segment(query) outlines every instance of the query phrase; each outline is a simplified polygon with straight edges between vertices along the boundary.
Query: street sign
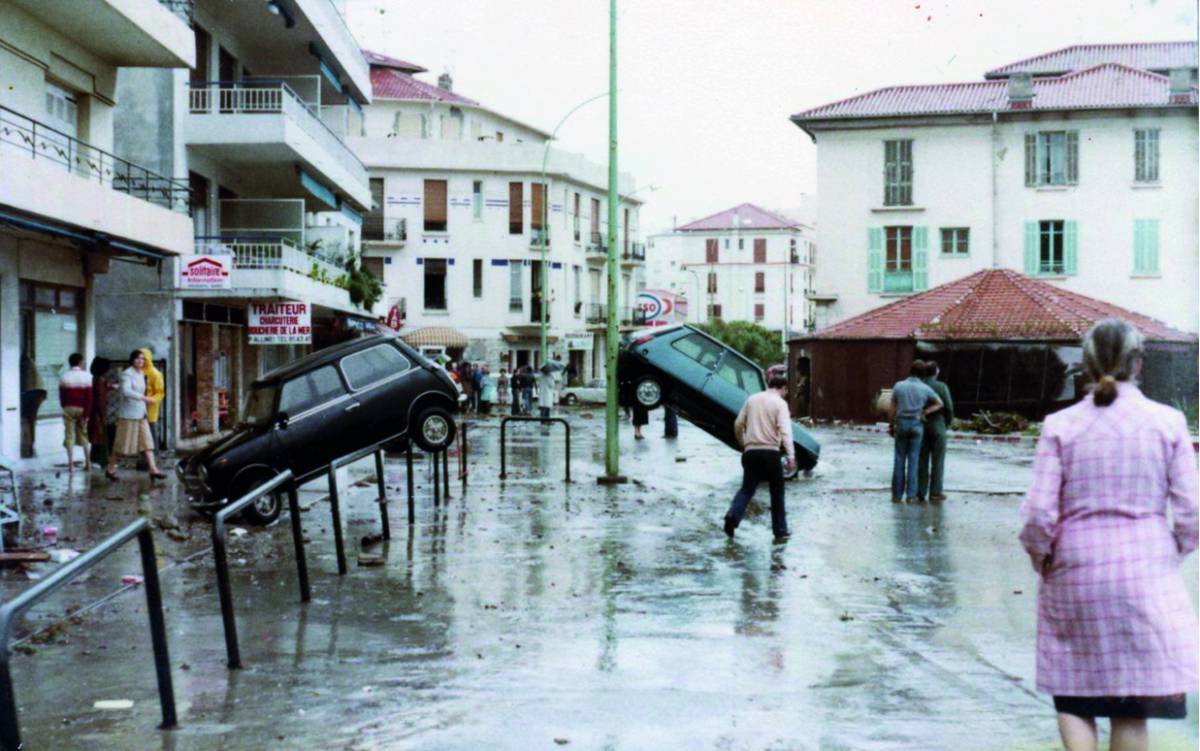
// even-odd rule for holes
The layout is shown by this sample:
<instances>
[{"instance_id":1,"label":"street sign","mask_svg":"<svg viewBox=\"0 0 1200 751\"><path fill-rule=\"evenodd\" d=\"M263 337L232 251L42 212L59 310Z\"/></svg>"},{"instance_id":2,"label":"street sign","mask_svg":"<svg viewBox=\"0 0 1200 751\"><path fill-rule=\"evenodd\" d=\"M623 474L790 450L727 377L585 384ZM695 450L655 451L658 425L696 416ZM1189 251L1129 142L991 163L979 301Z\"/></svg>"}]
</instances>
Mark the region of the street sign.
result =
<instances>
[{"instance_id":1,"label":"street sign","mask_svg":"<svg viewBox=\"0 0 1200 751\"><path fill-rule=\"evenodd\" d=\"M184 256L180 258L178 285L178 289L230 289L234 257L230 254L204 254L206 255Z\"/></svg>"},{"instance_id":2,"label":"street sign","mask_svg":"<svg viewBox=\"0 0 1200 751\"><path fill-rule=\"evenodd\" d=\"M574 350L591 351L593 348L593 336L589 333L570 333L563 335L567 350Z\"/></svg>"},{"instance_id":3,"label":"street sign","mask_svg":"<svg viewBox=\"0 0 1200 751\"><path fill-rule=\"evenodd\" d=\"M248 329L249 343L253 345L298 344L312 344L311 308L308 302L250 302L248 313Z\"/></svg>"}]
</instances>

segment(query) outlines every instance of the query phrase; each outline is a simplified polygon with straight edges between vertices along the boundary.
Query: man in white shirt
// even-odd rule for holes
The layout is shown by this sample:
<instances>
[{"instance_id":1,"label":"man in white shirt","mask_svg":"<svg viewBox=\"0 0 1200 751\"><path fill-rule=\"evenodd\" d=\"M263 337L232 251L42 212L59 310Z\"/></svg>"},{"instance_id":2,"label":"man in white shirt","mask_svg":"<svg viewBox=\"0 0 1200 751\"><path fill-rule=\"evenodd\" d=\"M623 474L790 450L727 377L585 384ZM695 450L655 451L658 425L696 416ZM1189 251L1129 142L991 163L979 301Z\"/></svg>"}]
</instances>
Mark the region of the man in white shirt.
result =
<instances>
[{"instance_id":1,"label":"man in white shirt","mask_svg":"<svg viewBox=\"0 0 1200 751\"><path fill-rule=\"evenodd\" d=\"M782 458L786 452L788 470L795 466L795 458L791 419L786 400L787 390L787 377L775 376L769 380L767 390L751 396L744 405L735 422L735 434L742 450L743 481L724 519L724 531L731 538L744 515L749 502L761 482L766 481L770 488L772 525L776 542L785 541L789 536L786 518Z\"/></svg>"}]
</instances>

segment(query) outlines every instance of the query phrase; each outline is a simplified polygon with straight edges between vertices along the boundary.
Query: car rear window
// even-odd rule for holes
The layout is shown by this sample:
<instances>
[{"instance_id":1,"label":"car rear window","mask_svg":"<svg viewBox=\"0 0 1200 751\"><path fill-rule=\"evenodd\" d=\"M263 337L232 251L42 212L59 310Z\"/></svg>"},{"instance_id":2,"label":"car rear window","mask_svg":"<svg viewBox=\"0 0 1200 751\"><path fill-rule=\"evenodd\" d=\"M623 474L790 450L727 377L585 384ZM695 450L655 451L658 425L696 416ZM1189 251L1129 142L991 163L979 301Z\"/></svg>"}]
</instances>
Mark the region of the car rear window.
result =
<instances>
[{"instance_id":1,"label":"car rear window","mask_svg":"<svg viewBox=\"0 0 1200 751\"><path fill-rule=\"evenodd\" d=\"M280 410L294 416L345 394L345 388L333 365L326 365L308 373L289 380L284 384L280 401Z\"/></svg>"},{"instance_id":2,"label":"car rear window","mask_svg":"<svg viewBox=\"0 0 1200 751\"><path fill-rule=\"evenodd\" d=\"M341 362L341 368L352 389L361 389L396 374L409 370L412 366L408 359L391 344L383 344L345 357Z\"/></svg>"},{"instance_id":3,"label":"car rear window","mask_svg":"<svg viewBox=\"0 0 1200 751\"><path fill-rule=\"evenodd\" d=\"M695 360L704 367L711 370L718 362L724 350L721 346L701 334L694 333L680 338L673 342L671 346L683 354Z\"/></svg>"},{"instance_id":4,"label":"car rear window","mask_svg":"<svg viewBox=\"0 0 1200 751\"><path fill-rule=\"evenodd\" d=\"M758 369L752 364L744 360L731 352L727 352L725 357L717 369L717 376L746 392L751 394L761 392L764 387Z\"/></svg>"}]
</instances>

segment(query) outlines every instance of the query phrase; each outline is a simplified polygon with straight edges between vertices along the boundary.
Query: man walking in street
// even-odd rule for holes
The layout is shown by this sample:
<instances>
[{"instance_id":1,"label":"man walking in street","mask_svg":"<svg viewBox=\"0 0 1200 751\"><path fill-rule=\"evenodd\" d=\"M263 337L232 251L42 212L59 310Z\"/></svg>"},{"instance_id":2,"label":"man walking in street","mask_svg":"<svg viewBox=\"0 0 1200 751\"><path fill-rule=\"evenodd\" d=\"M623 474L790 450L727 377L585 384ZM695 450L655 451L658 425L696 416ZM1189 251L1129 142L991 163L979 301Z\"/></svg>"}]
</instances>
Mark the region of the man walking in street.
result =
<instances>
[{"instance_id":1,"label":"man walking in street","mask_svg":"<svg viewBox=\"0 0 1200 751\"><path fill-rule=\"evenodd\" d=\"M895 449L892 479L892 503L901 503L906 499L914 504L917 500L918 463L924 430L923 423L928 415L942 408L942 401L932 389L921 380L925 372L925 363L915 359L910 368L910 377L894 384L891 401L893 418L890 430L895 440Z\"/></svg>"},{"instance_id":2,"label":"man walking in street","mask_svg":"<svg viewBox=\"0 0 1200 751\"><path fill-rule=\"evenodd\" d=\"M926 361L924 382L931 387L943 403L943 408L929 415L925 422L919 461L917 498L923 502L927 497L932 502L940 502L946 500L943 492L944 466L947 443L947 433L954 418L953 403L948 385L938 379L939 367L935 361Z\"/></svg>"},{"instance_id":3,"label":"man walking in street","mask_svg":"<svg viewBox=\"0 0 1200 751\"><path fill-rule=\"evenodd\" d=\"M64 424L64 445L67 455L67 466L69 475L74 473L73 448L76 444L82 447L83 455L83 466L86 472L89 465L89 451L87 426L92 406L92 397L93 391L92 376L82 369L83 354L73 353L68 358L69 369L60 376L59 395Z\"/></svg>"},{"instance_id":4,"label":"man walking in street","mask_svg":"<svg viewBox=\"0 0 1200 751\"><path fill-rule=\"evenodd\" d=\"M775 376L769 380L767 390L748 397L735 422L735 434L742 449L743 481L724 519L724 532L731 538L744 516L747 507L759 484L766 480L770 491L772 526L776 542L784 542L789 536L785 508L782 457L781 449L786 452L788 471L795 465L795 459L791 420L786 400L787 377Z\"/></svg>"}]
</instances>

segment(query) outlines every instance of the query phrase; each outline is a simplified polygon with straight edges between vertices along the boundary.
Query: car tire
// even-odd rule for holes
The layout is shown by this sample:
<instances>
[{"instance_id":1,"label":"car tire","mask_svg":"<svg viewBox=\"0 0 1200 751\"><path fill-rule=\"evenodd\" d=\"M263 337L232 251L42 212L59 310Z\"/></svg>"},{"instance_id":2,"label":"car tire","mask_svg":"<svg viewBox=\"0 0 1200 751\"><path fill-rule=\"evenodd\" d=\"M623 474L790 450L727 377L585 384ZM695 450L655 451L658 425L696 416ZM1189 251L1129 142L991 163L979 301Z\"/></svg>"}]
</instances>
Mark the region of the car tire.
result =
<instances>
[{"instance_id":1,"label":"car tire","mask_svg":"<svg viewBox=\"0 0 1200 751\"><path fill-rule=\"evenodd\" d=\"M413 423L412 437L414 442L424 451L428 453L436 453L446 450L453 444L456 434L456 424L451 413L441 407L432 407L421 412Z\"/></svg>"},{"instance_id":2,"label":"car tire","mask_svg":"<svg viewBox=\"0 0 1200 751\"><path fill-rule=\"evenodd\" d=\"M258 526L267 526L276 520L281 513L284 502L283 489L263 496L250 505L241 514L247 524ZM230 496L230 502L237 500L252 490L257 486L269 481L276 473L268 470L264 470L260 472L254 472L238 479L233 485L234 491Z\"/></svg>"},{"instance_id":3,"label":"car tire","mask_svg":"<svg viewBox=\"0 0 1200 751\"><path fill-rule=\"evenodd\" d=\"M576 394L570 393L565 396L564 400L566 405L571 406L575 406L578 402L578 398Z\"/></svg>"},{"instance_id":4,"label":"car tire","mask_svg":"<svg viewBox=\"0 0 1200 751\"><path fill-rule=\"evenodd\" d=\"M636 383L633 394L635 402L644 409L649 410L655 409L662 403L663 397L663 393L661 385L658 381L652 378L643 378Z\"/></svg>"},{"instance_id":5,"label":"car tire","mask_svg":"<svg viewBox=\"0 0 1200 751\"><path fill-rule=\"evenodd\" d=\"M790 472L786 467L786 454L781 458L781 462L783 465L783 480L788 481L793 480L798 477L800 470L798 464L794 464Z\"/></svg>"}]
</instances>

